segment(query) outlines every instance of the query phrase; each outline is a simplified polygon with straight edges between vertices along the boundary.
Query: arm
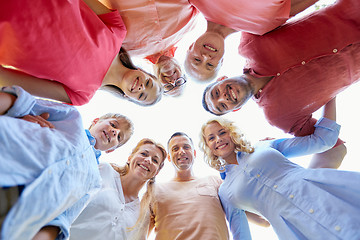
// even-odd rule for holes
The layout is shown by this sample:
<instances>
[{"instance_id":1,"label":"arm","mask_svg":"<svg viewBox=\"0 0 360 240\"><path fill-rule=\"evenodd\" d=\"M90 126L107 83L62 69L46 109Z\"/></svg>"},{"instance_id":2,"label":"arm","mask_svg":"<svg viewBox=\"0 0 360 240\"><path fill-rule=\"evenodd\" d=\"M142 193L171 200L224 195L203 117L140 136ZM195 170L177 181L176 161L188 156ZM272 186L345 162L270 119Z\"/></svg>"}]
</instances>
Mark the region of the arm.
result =
<instances>
[{"instance_id":1,"label":"arm","mask_svg":"<svg viewBox=\"0 0 360 240\"><path fill-rule=\"evenodd\" d=\"M293 157L316 153L320 153L325 151L333 147L337 141L340 129L340 125L335 122L336 118L336 100L335 98L330 101L324 106L323 116L315 125L315 130L313 134L307 136L301 137L297 137L286 139L280 139L272 141L272 147L273 147L281 152L287 157Z\"/></svg>"},{"instance_id":2,"label":"arm","mask_svg":"<svg viewBox=\"0 0 360 240\"><path fill-rule=\"evenodd\" d=\"M94 12L98 15L103 14L110 13L111 11L111 10L107 8L107 7L97 0L83 0L89 7Z\"/></svg>"},{"instance_id":3,"label":"arm","mask_svg":"<svg viewBox=\"0 0 360 240\"><path fill-rule=\"evenodd\" d=\"M0 115L4 115L13 105L17 97L9 93L4 92L0 92Z\"/></svg>"},{"instance_id":4,"label":"arm","mask_svg":"<svg viewBox=\"0 0 360 240\"><path fill-rule=\"evenodd\" d=\"M68 103L72 103L68 96L62 84L58 82L39 78L14 70L5 68L0 66L0 87L7 86L18 85L31 94L39 97L48 98Z\"/></svg>"},{"instance_id":5,"label":"arm","mask_svg":"<svg viewBox=\"0 0 360 240\"><path fill-rule=\"evenodd\" d=\"M270 225L270 224L267 220L260 216L256 214L246 211L245 211L247 218L249 221L259 226L264 227L269 227Z\"/></svg>"},{"instance_id":6,"label":"arm","mask_svg":"<svg viewBox=\"0 0 360 240\"><path fill-rule=\"evenodd\" d=\"M54 226L47 226L40 229L40 231L34 236L33 240L55 240L58 235L60 231L60 229L58 227Z\"/></svg>"}]
</instances>

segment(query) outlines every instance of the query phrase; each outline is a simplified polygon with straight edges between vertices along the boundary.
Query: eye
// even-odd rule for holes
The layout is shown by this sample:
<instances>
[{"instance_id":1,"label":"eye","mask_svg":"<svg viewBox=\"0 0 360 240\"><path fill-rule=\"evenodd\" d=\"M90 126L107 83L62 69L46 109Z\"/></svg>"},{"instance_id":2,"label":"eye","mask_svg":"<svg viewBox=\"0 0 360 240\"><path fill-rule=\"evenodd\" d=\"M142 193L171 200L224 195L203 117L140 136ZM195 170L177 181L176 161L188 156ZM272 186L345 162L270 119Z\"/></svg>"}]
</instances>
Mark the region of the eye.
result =
<instances>
[{"instance_id":1,"label":"eye","mask_svg":"<svg viewBox=\"0 0 360 240\"><path fill-rule=\"evenodd\" d=\"M184 146L185 151L186 150L190 149L190 147L188 146Z\"/></svg>"},{"instance_id":2,"label":"eye","mask_svg":"<svg viewBox=\"0 0 360 240\"><path fill-rule=\"evenodd\" d=\"M176 147L171 150L174 152L178 151L178 147Z\"/></svg>"},{"instance_id":3,"label":"eye","mask_svg":"<svg viewBox=\"0 0 360 240\"><path fill-rule=\"evenodd\" d=\"M224 110L227 110L227 105L223 103L221 105Z\"/></svg>"},{"instance_id":4,"label":"eye","mask_svg":"<svg viewBox=\"0 0 360 240\"><path fill-rule=\"evenodd\" d=\"M158 160L156 158L152 158L153 162L158 163Z\"/></svg>"},{"instance_id":5,"label":"eye","mask_svg":"<svg viewBox=\"0 0 360 240\"><path fill-rule=\"evenodd\" d=\"M225 131L221 131L219 134L220 136L225 134L226 132Z\"/></svg>"},{"instance_id":6,"label":"eye","mask_svg":"<svg viewBox=\"0 0 360 240\"><path fill-rule=\"evenodd\" d=\"M119 132L117 139L118 137L118 141L121 142L121 136Z\"/></svg>"},{"instance_id":7,"label":"eye","mask_svg":"<svg viewBox=\"0 0 360 240\"><path fill-rule=\"evenodd\" d=\"M150 79L148 79L145 84L146 88L149 84L150 82Z\"/></svg>"},{"instance_id":8,"label":"eye","mask_svg":"<svg viewBox=\"0 0 360 240\"><path fill-rule=\"evenodd\" d=\"M145 157L147 157L148 154L145 152L141 152L140 154Z\"/></svg>"},{"instance_id":9,"label":"eye","mask_svg":"<svg viewBox=\"0 0 360 240\"><path fill-rule=\"evenodd\" d=\"M111 122L110 121L110 125L114 128L116 128L115 124Z\"/></svg>"},{"instance_id":10,"label":"eye","mask_svg":"<svg viewBox=\"0 0 360 240\"><path fill-rule=\"evenodd\" d=\"M193 59L197 62L201 62L201 59L197 58L195 58Z\"/></svg>"},{"instance_id":11,"label":"eye","mask_svg":"<svg viewBox=\"0 0 360 240\"><path fill-rule=\"evenodd\" d=\"M215 91L215 95L218 97L220 94L219 90L217 88Z\"/></svg>"},{"instance_id":12,"label":"eye","mask_svg":"<svg viewBox=\"0 0 360 240\"><path fill-rule=\"evenodd\" d=\"M208 63L206 64L210 67L213 67L214 65L210 63Z\"/></svg>"},{"instance_id":13,"label":"eye","mask_svg":"<svg viewBox=\"0 0 360 240\"><path fill-rule=\"evenodd\" d=\"M141 93L138 98L138 100L142 100L141 99L143 95L143 93Z\"/></svg>"},{"instance_id":14,"label":"eye","mask_svg":"<svg viewBox=\"0 0 360 240\"><path fill-rule=\"evenodd\" d=\"M208 138L208 141L210 141L214 140L214 137L212 136Z\"/></svg>"}]
</instances>

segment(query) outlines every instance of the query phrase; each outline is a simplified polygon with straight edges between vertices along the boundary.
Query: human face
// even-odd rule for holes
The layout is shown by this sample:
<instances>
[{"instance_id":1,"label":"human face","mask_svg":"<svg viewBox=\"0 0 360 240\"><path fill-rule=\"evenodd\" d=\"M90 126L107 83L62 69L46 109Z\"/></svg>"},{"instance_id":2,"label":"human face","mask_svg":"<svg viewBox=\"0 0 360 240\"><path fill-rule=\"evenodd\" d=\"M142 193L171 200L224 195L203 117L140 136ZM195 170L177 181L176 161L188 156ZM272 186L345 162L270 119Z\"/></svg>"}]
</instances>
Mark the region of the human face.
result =
<instances>
[{"instance_id":1,"label":"human face","mask_svg":"<svg viewBox=\"0 0 360 240\"><path fill-rule=\"evenodd\" d=\"M158 173L163 157L161 150L153 144L145 144L141 145L137 151L129 157L128 161L129 165L129 172L136 175L145 181L153 177Z\"/></svg>"},{"instance_id":2,"label":"human face","mask_svg":"<svg viewBox=\"0 0 360 240\"><path fill-rule=\"evenodd\" d=\"M150 104L154 102L157 98L161 92L160 83L155 80L151 76L140 70L133 70L129 69L124 75L121 81L119 82L119 86L123 91L126 97L132 98L135 102L141 102L145 104Z\"/></svg>"},{"instance_id":3,"label":"human face","mask_svg":"<svg viewBox=\"0 0 360 240\"><path fill-rule=\"evenodd\" d=\"M235 145L232 140L230 136L230 133L225 129L217 122L213 122L209 124L204 128L204 135L206 142L207 147L209 148L214 155L222 158L225 160L229 159L228 157L234 154L235 150Z\"/></svg>"},{"instance_id":4,"label":"human face","mask_svg":"<svg viewBox=\"0 0 360 240\"><path fill-rule=\"evenodd\" d=\"M94 147L99 150L103 151L110 152L114 150L119 146L125 143L130 136L129 129L127 129L125 124L121 124L121 121L115 118L110 118L103 120L95 119L92 124L90 131L91 135L95 138L96 142Z\"/></svg>"},{"instance_id":5,"label":"human face","mask_svg":"<svg viewBox=\"0 0 360 240\"><path fill-rule=\"evenodd\" d=\"M190 46L186 58L187 64L189 70L194 73L193 75L200 79L206 79L211 77L216 74L220 67L222 63L224 52L224 38L219 34L211 32L206 32L201 36Z\"/></svg>"},{"instance_id":6,"label":"human face","mask_svg":"<svg viewBox=\"0 0 360 240\"><path fill-rule=\"evenodd\" d=\"M190 140L185 136L176 136L171 139L168 145L169 150L169 154L168 157L175 167L177 171L191 170L196 154L196 153Z\"/></svg>"},{"instance_id":7,"label":"human face","mask_svg":"<svg viewBox=\"0 0 360 240\"><path fill-rule=\"evenodd\" d=\"M186 81L181 84L182 85L176 84L176 83L182 80L182 71L179 65L175 60L176 59L166 56L161 56L158 62L156 65L156 70L154 71L158 73L158 77L164 87L164 92L166 95L177 96L181 94L182 93L185 86ZM170 91L166 91L166 86L173 86Z\"/></svg>"},{"instance_id":8,"label":"human face","mask_svg":"<svg viewBox=\"0 0 360 240\"><path fill-rule=\"evenodd\" d=\"M241 78L230 78L219 81L207 90L205 94L205 100L208 107L210 111L217 115L221 115L239 109L249 98L254 93L254 89L249 82Z\"/></svg>"}]
</instances>

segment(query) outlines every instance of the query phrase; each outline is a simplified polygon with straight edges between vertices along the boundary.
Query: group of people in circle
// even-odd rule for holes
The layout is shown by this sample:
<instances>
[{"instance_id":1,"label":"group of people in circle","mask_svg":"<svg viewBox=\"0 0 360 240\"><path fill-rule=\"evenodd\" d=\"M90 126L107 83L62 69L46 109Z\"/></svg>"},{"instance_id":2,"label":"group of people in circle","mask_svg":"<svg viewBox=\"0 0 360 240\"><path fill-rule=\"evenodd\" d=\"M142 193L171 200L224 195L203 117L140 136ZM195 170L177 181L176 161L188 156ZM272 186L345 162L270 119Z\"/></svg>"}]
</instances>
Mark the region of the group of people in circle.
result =
<instances>
[{"instance_id":1,"label":"group of people in circle","mask_svg":"<svg viewBox=\"0 0 360 240\"><path fill-rule=\"evenodd\" d=\"M272 226L279 239L359 239L360 217L360 173L337 170L346 154L345 142L339 138L340 125L336 123L336 95L360 79L360 2L356 0L339 0L300 18L291 18L314 4L318 0L261 0L251 4L242 0L156 0L136 1L108 0L34 1L14 0L0 3L0 127L1 239L146 239L153 228L157 239L230 239L229 227L233 239L251 239L248 221L265 227ZM182 131L173 133L165 146L146 136L137 143L123 167L100 161L101 152L111 153L126 143L135 131L130 118L118 113L109 113L93 120L89 128L85 129L76 106L87 104L99 89L144 107L158 103L164 97L180 97L189 81L197 81L208 85L202 94L203 109L218 117L205 122L200 132L200 146L207 164L220 172L219 176L197 178L192 169L196 154L192 138ZM270 124L295 137L265 140L251 146L235 123L220 116L239 109L251 99L258 104ZM242 75L228 78L218 76L224 57L226 36L241 31L238 53L247 60ZM183 65L175 59L176 44L196 26L199 14L206 18L207 30L189 46ZM156 183L155 179L167 159L175 167L175 177L166 183ZM287 158L313 154L309 168L303 168ZM139 57L152 64L152 74L133 64L132 57ZM325 112L319 120L311 115L322 106ZM146 192L139 199L139 193L146 184Z\"/></svg>"}]
</instances>

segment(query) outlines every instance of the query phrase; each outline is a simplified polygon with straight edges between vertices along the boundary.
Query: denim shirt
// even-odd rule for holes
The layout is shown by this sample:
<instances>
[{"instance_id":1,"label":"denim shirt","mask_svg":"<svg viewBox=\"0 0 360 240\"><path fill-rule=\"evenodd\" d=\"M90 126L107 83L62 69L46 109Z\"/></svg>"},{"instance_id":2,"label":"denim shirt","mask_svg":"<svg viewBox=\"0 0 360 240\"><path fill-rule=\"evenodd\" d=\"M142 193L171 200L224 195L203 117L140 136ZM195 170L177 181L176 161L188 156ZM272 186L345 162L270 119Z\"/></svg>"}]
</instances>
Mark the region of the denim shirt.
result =
<instances>
[{"instance_id":1,"label":"denim shirt","mask_svg":"<svg viewBox=\"0 0 360 240\"><path fill-rule=\"evenodd\" d=\"M68 239L70 225L88 203L90 197L101 188L101 179L97 163L98 151L94 149L95 140L84 131L81 116L75 107L51 101L36 99L19 87L4 87L2 91L16 95L17 99L12 107L6 114L0 117L0 187L7 187L21 185L25 185L25 188L18 200L8 214L3 224L0 240L30 239L44 226L49 225L58 226L61 230L57 239ZM37 124L25 121L17 118L28 114L38 115L47 111L50 115L48 120L54 125L54 129L41 127Z\"/></svg>"}]
</instances>

